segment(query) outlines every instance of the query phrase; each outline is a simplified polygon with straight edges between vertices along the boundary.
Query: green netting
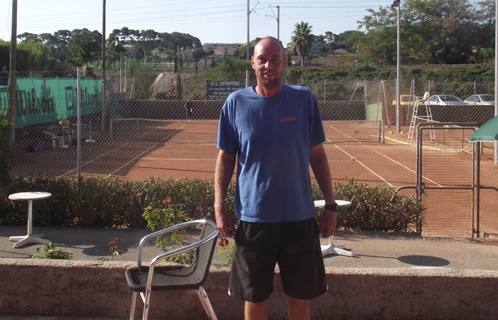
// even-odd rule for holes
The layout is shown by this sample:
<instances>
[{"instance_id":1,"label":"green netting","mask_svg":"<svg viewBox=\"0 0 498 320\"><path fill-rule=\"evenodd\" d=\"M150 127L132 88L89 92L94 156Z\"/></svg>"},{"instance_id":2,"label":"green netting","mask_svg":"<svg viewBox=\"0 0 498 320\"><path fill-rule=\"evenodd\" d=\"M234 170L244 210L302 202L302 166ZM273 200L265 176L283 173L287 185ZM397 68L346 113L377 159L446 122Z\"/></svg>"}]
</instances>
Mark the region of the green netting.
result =
<instances>
[{"instance_id":1,"label":"green netting","mask_svg":"<svg viewBox=\"0 0 498 320\"><path fill-rule=\"evenodd\" d=\"M15 124L16 128L20 128L41 123L48 123L63 119L71 118L76 116L77 96L77 79L48 79L26 78L17 78L17 103ZM93 80L83 79L81 83L82 96L81 103L81 114L86 115L100 112L101 108L101 94L102 84L101 80ZM0 108L7 113L8 105L8 87L4 86L0 86Z\"/></svg>"}]
</instances>

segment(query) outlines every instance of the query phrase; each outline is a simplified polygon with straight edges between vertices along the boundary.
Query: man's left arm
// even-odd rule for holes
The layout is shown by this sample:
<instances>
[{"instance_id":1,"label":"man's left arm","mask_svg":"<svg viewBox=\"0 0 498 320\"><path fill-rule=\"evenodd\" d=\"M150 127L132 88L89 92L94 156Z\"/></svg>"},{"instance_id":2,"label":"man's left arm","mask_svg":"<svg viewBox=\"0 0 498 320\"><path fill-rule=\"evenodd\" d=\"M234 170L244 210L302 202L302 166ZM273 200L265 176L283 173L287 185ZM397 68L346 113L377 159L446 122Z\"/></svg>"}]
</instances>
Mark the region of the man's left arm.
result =
<instances>
[{"instance_id":1,"label":"man's left arm","mask_svg":"<svg viewBox=\"0 0 498 320\"><path fill-rule=\"evenodd\" d=\"M332 179L328 162L327 156L325 152L323 144L319 144L311 149L310 154L310 164L315 177L324 196L325 204L334 204L335 200L333 192L333 188ZM322 237L329 237L333 235L336 227L337 219L337 212L332 210L324 210L320 221Z\"/></svg>"}]
</instances>

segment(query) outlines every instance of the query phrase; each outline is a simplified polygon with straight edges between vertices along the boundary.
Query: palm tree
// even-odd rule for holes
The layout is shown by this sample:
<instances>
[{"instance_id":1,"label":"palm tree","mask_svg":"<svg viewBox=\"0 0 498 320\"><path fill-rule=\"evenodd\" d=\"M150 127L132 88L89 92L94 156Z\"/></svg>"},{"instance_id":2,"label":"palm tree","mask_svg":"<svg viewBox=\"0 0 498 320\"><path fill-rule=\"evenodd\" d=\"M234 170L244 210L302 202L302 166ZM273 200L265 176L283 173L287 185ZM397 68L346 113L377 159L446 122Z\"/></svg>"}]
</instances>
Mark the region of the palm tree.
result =
<instances>
[{"instance_id":1,"label":"palm tree","mask_svg":"<svg viewBox=\"0 0 498 320\"><path fill-rule=\"evenodd\" d=\"M293 32L292 41L301 61L301 66L304 66L304 59L308 53L310 48L311 48L314 36L311 32L312 28L307 22L300 21L302 23L296 23L296 28Z\"/></svg>"}]
</instances>

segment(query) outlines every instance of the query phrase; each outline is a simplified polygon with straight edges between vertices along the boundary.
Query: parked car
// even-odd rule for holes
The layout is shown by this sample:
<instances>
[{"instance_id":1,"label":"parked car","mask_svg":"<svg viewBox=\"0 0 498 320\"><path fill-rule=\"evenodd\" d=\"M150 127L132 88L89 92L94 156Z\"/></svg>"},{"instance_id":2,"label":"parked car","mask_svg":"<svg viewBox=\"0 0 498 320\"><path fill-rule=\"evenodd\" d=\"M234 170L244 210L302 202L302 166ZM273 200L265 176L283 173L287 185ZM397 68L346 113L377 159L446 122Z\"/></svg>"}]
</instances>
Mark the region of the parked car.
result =
<instances>
[{"instance_id":1,"label":"parked car","mask_svg":"<svg viewBox=\"0 0 498 320\"><path fill-rule=\"evenodd\" d=\"M415 97L411 95L400 95L400 97L401 105L404 106L410 105L413 106L414 104ZM397 103L396 98L392 101L392 105L397 105Z\"/></svg>"},{"instance_id":2,"label":"parked car","mask_svg":"<svg viewBox=\"0 0 498 320\"><path fill-rule=\"evenodd\" d=\"M419 103L422 103L422 101L427 99L428 97L428 92L425 92L424 96L404 95L400 95L401 106L406 106L411 105L409 106L414 106L416 101L419 101ZM393 106L397 105L396 100L396 96L392 103Z\"/></svg>"},{"instance_id":3,"label":"parked car","mask_svg":"<svg viewBox=\"0 0 498 320\"><path fill-rule=\"evenodd\" d=\"M495 101L495 95L493 94L480 94L476 95L472 95L466 99L464 100L467 104L472 105L494 105Z\"/></svg>"},{"instance_id":4,"label":"parked car","mask_svg":"<svg viewBox=\"0 0 498 320\"><path fill-rule=\"evenodd\" d=\"M467 103L463 101L459 98L453 95L434 95L428 98L428 100L424 102L424 104L435 105L467 105Z\"/></svg>"}]
</instances>

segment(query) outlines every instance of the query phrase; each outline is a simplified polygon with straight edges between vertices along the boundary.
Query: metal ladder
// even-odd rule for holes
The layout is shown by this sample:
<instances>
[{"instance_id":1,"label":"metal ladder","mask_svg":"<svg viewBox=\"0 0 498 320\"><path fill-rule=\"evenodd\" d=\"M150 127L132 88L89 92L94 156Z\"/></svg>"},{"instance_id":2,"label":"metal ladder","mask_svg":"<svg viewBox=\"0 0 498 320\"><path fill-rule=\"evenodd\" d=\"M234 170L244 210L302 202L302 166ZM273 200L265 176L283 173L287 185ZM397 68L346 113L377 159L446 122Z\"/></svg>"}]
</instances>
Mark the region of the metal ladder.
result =
<instances>
[{"instance_id":1,"label":"metal ladder","mask_svg":"<svg viewBox=\"0 0 498 320\"><path fill-rule=\"evenodd\" d=\"M429 92L426 92L423 98L415 97L415 102L412 115L409 129L407 142L412 143L416 125L417 125L417 119L425 122L432 123L433 119L431 110L430 103L424 104L425 108L425 115L418 115L418 109L420 104L428 100L429 96ZM433 130L429 130L430 140L431 138L431 143L435 142L436 137L434 128Z\"/></svg>"}]
</instances>

